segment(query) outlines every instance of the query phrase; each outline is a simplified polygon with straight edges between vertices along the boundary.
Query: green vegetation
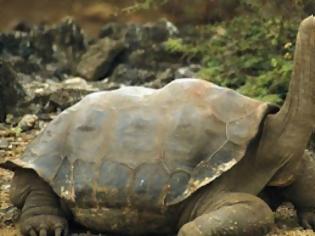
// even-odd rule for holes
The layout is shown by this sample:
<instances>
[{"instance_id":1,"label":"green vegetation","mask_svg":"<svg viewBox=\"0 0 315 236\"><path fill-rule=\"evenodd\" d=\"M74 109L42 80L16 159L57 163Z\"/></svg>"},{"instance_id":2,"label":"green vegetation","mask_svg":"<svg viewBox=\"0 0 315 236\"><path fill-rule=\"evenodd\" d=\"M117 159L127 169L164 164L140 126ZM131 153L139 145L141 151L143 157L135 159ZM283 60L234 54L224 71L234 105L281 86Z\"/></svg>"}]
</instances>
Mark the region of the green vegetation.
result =
<instances>
[{"instance_id":1,"label":"green vegetation","mask_svg":"<svg viewBox=\"0 0 315 236\"><path fill-rule=\"evenodd\" d=\"M190 61L202 62L202 68L199 73L200 77L226 87L236 89L243 94L280 105L284 100L292 70L292 66L295 38L300 20L309 12L313 12L315 5L312 0L277 0L273 1L261 0L215 0L210 2L212 11L208 14L216 14L215 8L223 15L212 18L208 24L196 27L197 41L192 42L181 37L169 39L164 45L166 50L177 55L182 55L183 59ZM176 0L137 0L132 9L139 10L149 10L171 6L175 7ZM176 8L187 8L184 0L182 5L176 5ZM225 18L225 11L234 13Z\"/></svg>"},{"instance_id":2,"label":"green vegetation","mask_svg":"<svg viewBox=\"0 0 315 236\"><path fill-rule=\"evenodd\" d=\"M199 73L200 77L220 85L236 89L245 95L278 104L281 104L285 96L292 69L292 61L294 49L294 44L299 20L283 21L279 19L265 19L254 16L243 16L241 17L236 17L232 20L199 27L197 31L200 35L198 42L186 42L180 38L172 38L165 43L165 47L169 52L183 55L183 57L191 59L196 58L202 61L202 68Z\"/></svg>"}]
</instances>

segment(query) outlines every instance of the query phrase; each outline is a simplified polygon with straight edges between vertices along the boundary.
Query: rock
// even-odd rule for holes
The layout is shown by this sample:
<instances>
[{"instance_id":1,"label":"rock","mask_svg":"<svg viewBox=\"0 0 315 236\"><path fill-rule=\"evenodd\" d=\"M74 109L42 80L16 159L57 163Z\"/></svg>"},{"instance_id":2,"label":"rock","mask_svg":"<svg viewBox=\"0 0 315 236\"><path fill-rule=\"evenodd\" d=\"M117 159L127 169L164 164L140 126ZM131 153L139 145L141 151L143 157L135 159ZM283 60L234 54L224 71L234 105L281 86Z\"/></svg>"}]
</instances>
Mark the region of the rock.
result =
<instances>
[{"instance_id":1,"label":"rock","mask_svg":"<svg viewBox=\"0 0 315 236\"><path fill-rule=\"evenodd\" d=\"M92 92L99 91L99 89L91 84L87 84L87 82L81 78L76 77L74 78L70 78L62 82L56 82L51 80L47 80L42 82L35 81L23 83L24 90L25 90L28 98L24 101L24 105L27 109L20 113L30 112L28 113L38 114L44 112L54 112L63 110L68 107L74 104L80 100L86 95Z\"/></svg>"},{"instance_id":2,"label":"rock","mask_svg":"<svg viewBox=\"0 0 315 236\"><path fill-rule=\"evenodd\" d=\"M7 139L1 138L0 139L0 149L7 149L9 147L9 143Z\"/></svg>"},{"instance_id":3,"label":"rock","mask_svg":"<svg viewBox=\"0 0 315 236\"><path fill-rule=\"evenodd\" d=\"M69 74L74 70L76 63L79 58L85 51L87 42L84 34L80 27L76 24L71 19L67 18L60 23L52 26L41 25L37 26L19 26L16 31L7 33L0 33L0 55L2 59L11 63L15 71L30 74L35 72L44 76L45 77L50 77L58 75L59 78L63 78L60 75L60 70Z\"/></svg>"},{"instance_id":4,"label":"rock","mask_svg":"<svg viewBox=\"0 0 315 236\"><path fill-rule=\"evenodd\" d=\"M19 102L20 101L24 99L25 93L20 83L18 82L17 75L9 65L5 62L0 60L0 122L4 122L6 117L7 113L11 112Z\"/></svg>"},{"instance_id":5,"label":"rock","mask_svg":"<svg viewBox=\"0 0 315 236\"><path fill-rule=\"evenodd\" d=\"M71 54L72 58L77 58L86 50L87 44L86 40L86 36L80 26L73 21L73 19L69 18L65 18L61 23L56 25L51 29L55 34L55 40L57 44L60 48L64 48L68 50L67 51L66 53Z\"/></svg>"},{"instance_id":6,"label":"rock","mask_svg":"<svg viewBox=\"0 0 315 236\"><path fill-rule=\"evenodd\" d=\"M73 77L75 78L71 78L64 81L63 84L65 89L73 89L84 90L88 90L95 91L96 89L91 85L87 83L87 81L79 77Z\"/></svg>"},{"instance_id":7,"label":"rock","mask_svg":"<svg viewBox=\"0 0 315 236\"><path fill-rule=\"evenodd\" d=\"M35 115L31 114L27 114L25 115L24 115L18 124L18 126L17 127L21 129L23 131L27 131L33 128L38 120L38 117Z\"/></svg>"},{"instance_id":8,"label":"rock","mask_svg":"<svg viewBox=\"0 0 315 236\"><path fill-rule=\"evenodd\" d=\"M19 74L17 83L24 96L19 97L14 106L9 105L12 103L6 103L10 107L5 111L2 106L0 111L4 111L3 122L12 123L8 120L4 119L5 115L11 113L15 116L21 116L25 114L39 114L45 112L54 112L62 110L70 106L79 101L83 97L89 93L105 89L110 89L114 85L107 83L87 83L84 79L76 77L70 78L61 82L56 81L49 79L43 79L35 76L35 79L30 76ZM10 86L5 90L5 97L12 98L10 102L14 101L15 94L12 95L8 94ZM0 99L0 102L4 102L9 99L3 100ZM1 84L1 78L0 80L0 86ZM0 90L0 96L2 91Z\"/></svg>"},{"instance_id":9,"label":"rock","mask_svg":"<svg viewBox=\"0 0 315 236\"><path fill-rule=\"evenodd\" d=\"M284 202L276 209L275 216L275 221L278 227L283 228L287 227L292 228L294 228L299 227L297 214L292 203L288 202Z\"/></svg>"},{"instance_id":10,"label":"rock","mask_svg":"<svg viewBox=\"0 0 315 236\"><path fill-rule=\"evenodd\" d=\"M110 71L117 56L125 49L125 45L120 41L113 40L108 38L105 38L100 40L89 48L86 53L82 55L81 59L77 66L77 70L78 74L88 80L98 80L106 77Z\"/></svg>"},{"instance_id":11,"label":"rock","mask_svg":"<svg viewBox=\"0 0 315 236\"><path fill-rule=\"evenodd\" d=\"M13 125L17 123L16 121L16 117L12 114L11 115L10 113L6 115L5 123L8 124Z\"/></svg>"},{"instance_id":12,"label":"rock","mask_svg":"<svg viewBox=\"0 0 315 236\"><path fill-rule=\"evenodd\" d=\"M175 73L175 79L182 78L193 78L197 77L197 73L201 68L201 66L199 65L194 65L194 64L186 67L182 67L177 69Z\"/></svg>"},{"instance_id":13,"label":"rock","mask_svg":"<svg viewBox=\"0 0 315 236\"><path fill-rule=\"evenodd\" d=\"M61 88L53 93L49 96L49 102L44 108L43 112L52 112L56 111L59 112L73 105L79 101L85 96L90 93L90 92L83 90L79 90L73 89L75 90L69 89L65 89Z\"/></svg>"},{"instance_id":14,"label":"rock","mask_svg":"<svg viewBox=\"0 0 315 236\"><path fill-rule=\"evenodd\" d=\"M81 78L76 77L66 80L60 84L58 88L49 95L49 102L51 106L55 107L54 111L55 110L59 110L57 109L63 110L74 104L79 101L85 96L90 93L95 92L100 90L91 84L88 84L85 80Z\"/></svg>"},{"instance_id":15,"label":"rock","mask_svg":"<svg viewBox=\"0 0 315 236\"><path fill-rule=\"evenodd\" d=\"M21 21L17 22L13 27L13 30L16 31L26 32L30 32L32 28L32 26L29 22L25 21Z\"/></svg>"},{"instance_id":16,"label":"rock","mask_svg":"<svg viewBox=\"0 0 315 236\"><path fill-rule=\"evenodd\" d=\"M136 24L132 24L110 23L105 25L101 30L99 35L102 39L102 37L110 37L114 39L119 39L123 38L130 48L138 48L146 45L150 45L153 43L160 43L166 40L170 37L173 37L179 34L179 31L175 25L169 21L165 20L161 20L153 23L147 23L142 25Z\"/></svg>"},{"instance_id":17,"label":"rock","mask_svg":"<svg viewBox=\"0 0 315 236\"><path fill-rule=\"evenodd\" d=\"M150 82L144 84L145 87L157 88L161 88L162 87L173 80L174 78L174 70L170 68L165 69L167 70L158 73L156 79Z\"/></svg>"},{"instance_id":18,"label":"rock","mask_svg":"<svg viewBox=\"0 0 315 236\"><path fill-rule=\"evenodd\" d=\"M20 117L26 114L35 114L39 116L45 113L54 113L62 110L74 104L87 94L95 91L115 89L125 85L143 85L149 87L160 88L175 78L192 77L196 74L198 66L184 66L188 64L181 56L167 51L164 42L171 37L183 37L182 33L170 21L162 20L154 23L138 24L108 23L104 26L100 34L100 38L93 39L88 41L84 33L78 25L68 18L53 26L41 25L30 25L22 23L16 26L14 32L0 33L0 64L6 64L5 69L0 69L0 120L5 121L5 116L11 113L15 117ZM188 42L196 38L196 31L193 30L183 38ZM13 125L18 124L15 120Z\"/></svg>"},{"instance_id":19,"label":"rock","mask_svg":"<svg viewBox=\"0 0 315 236\"><path fill-rule=\"evenodd\" d=\"M117 22L112 22L105 24L101 29L99 34L99 38L102 38L109 37L116 40L121 38L122 36L123 29L125 28L125 25Z\"/></svg>"},{"instance_id":20,"label":"rock","mask_svg":"<svg viewBox=\"0 0 315 236\"><path fill-rule=\"evenodd\" d=\"M0 209L0 227L6 225L11 225L17 222L20 215L20 210L18 208L12 206L2 209ZM9 186L8 184L7 186ZM3 187L5 187L4 185Z\"/></svg>"},{"instance_id":21,"label":"rock","mask_svg":"<svg viewBox=\"0 0 315 236\"><path fill-rule=\"evenodd\" d=\"M17 73L29 74L30 75L37 73L39 73L43 68L41 65L31 60L26 60L20 57L16 57L18 58L12 58L10 59L10 63L14 69Z\"/></svg>"},{"instance_id":22,"label":"rock","mask_svg":"<svg viewBox=\"0 0 315 236\"><path fill-rule=\"evenodd\" d=\"M149 82L155 79L156 77L155 73L156 72L143 69L134 68L126 64L119 64L115 69L112 75L111 75L109 79L114 82L126 85L138 85Z\"/></svg>"}]
</instances>

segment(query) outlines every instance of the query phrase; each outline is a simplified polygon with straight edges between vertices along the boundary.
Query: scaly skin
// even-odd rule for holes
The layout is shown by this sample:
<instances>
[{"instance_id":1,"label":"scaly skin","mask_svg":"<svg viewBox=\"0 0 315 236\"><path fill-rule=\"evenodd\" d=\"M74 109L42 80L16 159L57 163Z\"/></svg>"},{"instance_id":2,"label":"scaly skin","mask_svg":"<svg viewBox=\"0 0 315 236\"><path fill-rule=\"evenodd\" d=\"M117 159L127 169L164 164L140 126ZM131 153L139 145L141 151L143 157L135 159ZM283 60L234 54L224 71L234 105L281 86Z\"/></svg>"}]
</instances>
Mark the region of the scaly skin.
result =
<instances>
[{"instance_id":1,"label":"scaly skin","mask_svg":"<svg viewBox=\"0 0 315 236\"><path fill-rule=\"evenodd\" d=\"M265 235L270 229L274 221L274 219L272 211L264 201L253 195L244 193L225 193L215 199L211 199L211 204L200 212L198 212L198 216L193 220L183 225L179 231L178 236L208 236L231 235L240 235L244 236L261 235Z\"/></svg>"},{"instance_id":2,"label":"scaly skin","mask_svg":"<svg viewBox=\"0 0 315 236\"><path fill-rule=\"evenodd\" d=\"M13 204L22 209L19 225L22 235L39 236L53 235L57 236L68 235L68 225L65 212L62 210L59 199L47 183L42 180L34 171L26 169L20 169L15 171L15 175L12 182L10 194L10 197Z\"/></svg>"},{"instance_id":3,"label":"scaly skin","mask_svg":"<svg viewBox=\"0 0 315 236\"><path fill-rule=\"evenodd\" d=\"M315 229L315 161L314 156L312 156L310 152L306 151L303 157L303 161L295 180L291 185L283 189L283 193L285 198L293 202L297 210L298 216L301 224L304 228L309 229Z\"/></svg>"}]
</instances>

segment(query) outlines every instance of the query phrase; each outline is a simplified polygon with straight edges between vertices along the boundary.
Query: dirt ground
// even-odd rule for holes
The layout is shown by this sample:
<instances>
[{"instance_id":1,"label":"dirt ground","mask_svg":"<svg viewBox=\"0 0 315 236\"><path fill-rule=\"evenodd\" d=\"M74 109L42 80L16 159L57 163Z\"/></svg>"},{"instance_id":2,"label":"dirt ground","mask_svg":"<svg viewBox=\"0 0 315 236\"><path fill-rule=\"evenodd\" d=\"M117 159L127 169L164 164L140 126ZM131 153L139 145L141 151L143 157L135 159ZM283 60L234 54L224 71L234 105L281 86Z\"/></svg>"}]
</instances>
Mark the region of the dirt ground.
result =
<instances>
[{"instance_id":1,"label":"dirt ground","mask_svg":"<svg viewBox=\"0 0 315 236\"><path fill-rule=\"evenodd\" d=\"M9 201L9 197L10 181L12 177L12 173L6 170L0 169L0 236L19 236L16 226L16 222L18 221L18 215L19 213L16 208L13 208ZM13 128L5 127L0 124L0 158L9 158L11 159L18 158L25 148L28 143L40 132L39 127L37 130L36 128L29 131L20 133L20 131ZM297 223L296 213L291 203L285 203L278 208L278 209L275 213L277 223L274 227L272 231L268 236L315 236L315 233L309 230L302 230ZM80 236L86 235L94 235L89 233L81 233ZM79 234L71 234L74 236Z\"/></svg>"},{"instance_id":2,"label":"dirt ground","mask_svg":"<svg viewBox=\"0 0 315 236\"><path fill-rule=\"evenodd\" d=\"M166 18L177 24L190 23L200 23L207 21L207 17L213 6L212 1L197 0L192 3L190 0L173 0L172 4L162 9L156 9L149 11L128 11L129 7L134 4L137 0L121 0L117 1L113 0L57 0L53 1L47 0L0 0L0 31L4 31L9 30L20 21L25 21L32 24L49 23L49 24L58 22L64 17L69 16L75 19L89 35L97 35L101 27L108 22L142 22L155 21L160 18ZM183 6L190 6L186 8Z\"/></svg>"}]
</instances>

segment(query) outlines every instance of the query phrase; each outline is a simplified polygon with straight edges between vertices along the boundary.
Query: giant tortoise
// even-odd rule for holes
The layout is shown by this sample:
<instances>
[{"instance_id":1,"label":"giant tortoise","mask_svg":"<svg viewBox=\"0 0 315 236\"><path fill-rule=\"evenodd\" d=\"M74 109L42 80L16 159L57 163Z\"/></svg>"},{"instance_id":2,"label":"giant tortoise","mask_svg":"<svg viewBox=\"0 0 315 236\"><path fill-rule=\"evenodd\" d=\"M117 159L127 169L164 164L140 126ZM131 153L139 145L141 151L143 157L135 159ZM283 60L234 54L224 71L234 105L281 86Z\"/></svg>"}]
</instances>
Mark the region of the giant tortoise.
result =
<instances>
[{"instance_id":1,"label":"giant tortoise","mask_svg":"<svg viewBox=\"0 0 315 236\"><path fill-rule=\"evenodd\" d=\"M115 90L90 94L78 103L64 111L31 143L20 159L2 162L1 166L15 171L11 189L11 199L14 205L22 209L20 228L23 235L60 235L68 233L68 222L71 218L93 231L145 235L152 233L199 236L228 235L264 235L270 228L274 220L271 208L256 195L266 186L276 186L280 192L296 205L299 217L304 227L315 228L315 160L303 155L312 130L315 112L315 18L311 16L303 21L300 26L296 45L294 71L285 103L281 108L243 96L234 91L197 79L178 79L158 90L140 87L125 87Z\"/></svg>"}]
</instances>

